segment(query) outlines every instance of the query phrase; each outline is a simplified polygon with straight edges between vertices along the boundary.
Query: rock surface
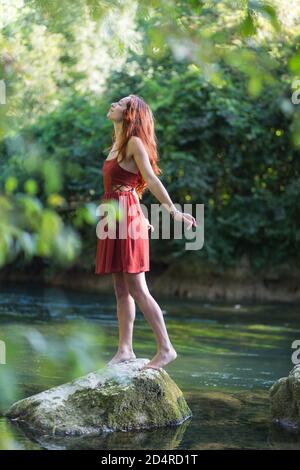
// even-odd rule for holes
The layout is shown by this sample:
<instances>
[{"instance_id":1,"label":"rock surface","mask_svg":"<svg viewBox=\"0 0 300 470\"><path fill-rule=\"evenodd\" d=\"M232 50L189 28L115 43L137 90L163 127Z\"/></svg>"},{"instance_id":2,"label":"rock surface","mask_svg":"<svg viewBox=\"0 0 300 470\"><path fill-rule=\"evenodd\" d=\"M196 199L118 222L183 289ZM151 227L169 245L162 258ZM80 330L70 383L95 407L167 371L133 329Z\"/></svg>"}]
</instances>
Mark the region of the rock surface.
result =
<instances>
[{"instance_id":1,"label":"rock surface","mask_svg":"<svg viewBox=\"0 0 300 470\"><path fill-rule=\"evenodd\" d=\"M178 425L190 417L192 413L181 391L164 369L155 370L153 369L139 370L150 361L146 359L136 359L109 366L67 383L50 389L19 401L12 405L6 413L7 417L37 434L80 436L91 436L114 431L126 431Z\"/></svg>"},{"instance_id":2,"label":"rock surface","mask_svg":"<svg viewBox=\"0 0 300 470\"><path fill-rule=\"evenodd\" d=\"M300 365L296 365L290 372L288 377L281 378L274 383L270 389L271 411L272 419L273 423L278 425L285 430L298 433L300 430Z\"/></svg>"}]
</instances>

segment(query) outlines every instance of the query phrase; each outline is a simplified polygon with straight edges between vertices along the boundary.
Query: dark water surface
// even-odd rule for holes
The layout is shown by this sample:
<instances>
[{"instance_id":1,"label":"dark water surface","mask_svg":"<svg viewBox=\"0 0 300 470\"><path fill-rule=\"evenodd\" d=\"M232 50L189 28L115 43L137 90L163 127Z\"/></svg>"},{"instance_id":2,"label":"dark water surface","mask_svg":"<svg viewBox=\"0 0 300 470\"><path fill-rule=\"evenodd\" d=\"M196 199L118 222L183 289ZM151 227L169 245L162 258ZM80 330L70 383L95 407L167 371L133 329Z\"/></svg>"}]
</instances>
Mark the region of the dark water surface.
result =
<instances>
[{"instance_id":1,"label":"dark water surface","mask_svg":"<svg viewBox=\"0 0 300 470\"><path fill-rule=\"evenodd\" d=\"M156 298L162 309L171 340L178 353L177 360L164 368L181 389L193 413L193 417L179 426L140 432L114 433L95 438L45 438L38 443L4 418L0 416L0 449L86 448L97 449L200 449L300 449L299 438L284 435L270 425L268 390L273 382L279 378L287 375L293 366L291 359L291 344L296 339L300 339L300 305L270 304L261 305L208 303L190 300ZM6 365L0 365L0 407L2 411L16 400L68 381L104 366L117 350L118 335L115 299L113 295L81 293L64 289L41 286L2 284L0 300L0 339L6 343ZM149 325L137 307L134 335L134 350L137 357L152 358L156 352L155 338Z\"/></svg>"}]
</instances>

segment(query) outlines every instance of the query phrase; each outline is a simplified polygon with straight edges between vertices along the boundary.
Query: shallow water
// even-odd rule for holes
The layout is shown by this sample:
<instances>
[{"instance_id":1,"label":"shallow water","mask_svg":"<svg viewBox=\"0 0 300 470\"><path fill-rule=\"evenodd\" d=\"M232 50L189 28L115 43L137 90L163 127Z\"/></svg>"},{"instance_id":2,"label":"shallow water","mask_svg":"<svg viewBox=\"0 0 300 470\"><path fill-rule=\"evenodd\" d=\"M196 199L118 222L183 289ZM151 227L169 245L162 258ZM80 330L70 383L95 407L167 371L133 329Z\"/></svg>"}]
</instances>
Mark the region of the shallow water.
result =
<instances>
[{"instance_id":1,"label":"shallow water","mask_svg":"<svg viewBox=\"0 0 300 470\"><path fill-rule=\"evenodd\" d=\"M177 360L164 368L181 388L194 416L177 427L137 432L121 432L95 438L48 438L38 442L4 418L0 418L0 449L64 449L68 448L119 449L273 449L300 449L299 438L285 435L270 425L268 391L273 382L279 378L287 375L293 366L291 359L291 344L296 339L300 339L300 307L296 305L274 304L258 305L209 303L187 300L156 298L162 309L171 341L178 353ZM118 336L115 300L113 295L83 293L57 288L7 284L1 286L0 309L0 339L6 343L6 365L0 365L0 409L5 410L12 402L102 367L116 353ZM156 352L154 335L149 325L137 307L133 342L136 356L150 359Z\"/></svg>"}]
</instances>

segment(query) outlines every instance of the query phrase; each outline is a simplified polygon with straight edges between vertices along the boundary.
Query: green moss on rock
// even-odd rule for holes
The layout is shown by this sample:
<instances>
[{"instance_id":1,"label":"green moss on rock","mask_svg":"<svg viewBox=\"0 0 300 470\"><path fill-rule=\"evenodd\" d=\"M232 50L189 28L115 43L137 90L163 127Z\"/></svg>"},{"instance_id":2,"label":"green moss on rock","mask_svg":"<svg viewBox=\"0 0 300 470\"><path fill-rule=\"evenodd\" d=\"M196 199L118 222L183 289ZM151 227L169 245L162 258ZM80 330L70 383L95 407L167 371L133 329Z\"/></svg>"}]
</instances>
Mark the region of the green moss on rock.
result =
<instances>
[{"instance_id":1,"label":"green moss on rock","mask_svg":"<svg viewBox=\"0 0 300 470\"><path fill-rule=\"evenodd\" d=\"M38 434L47 433L54 435L98 435L105 432L147 429L158 427L177 425L193 415L188 406L181 391L164 369L155 370L151 369L140 371L143 365L147 364L148 359L136 359L109 366L68 383L50 389L19 401L12 405L7 412L6 416Z\"/></svg>"},{"instance_id":2,"label":"green moss on rock","mask_svg":"<svg viewBox=\"0 0 300 470\"><path fill-rule=\"evenodd\" d=\"M291 371L288 377L281 378L274 383L270 389L271 410L272 422L289 431L300 433L300 365L296 365Z\"/></svg>"}]
</instances>

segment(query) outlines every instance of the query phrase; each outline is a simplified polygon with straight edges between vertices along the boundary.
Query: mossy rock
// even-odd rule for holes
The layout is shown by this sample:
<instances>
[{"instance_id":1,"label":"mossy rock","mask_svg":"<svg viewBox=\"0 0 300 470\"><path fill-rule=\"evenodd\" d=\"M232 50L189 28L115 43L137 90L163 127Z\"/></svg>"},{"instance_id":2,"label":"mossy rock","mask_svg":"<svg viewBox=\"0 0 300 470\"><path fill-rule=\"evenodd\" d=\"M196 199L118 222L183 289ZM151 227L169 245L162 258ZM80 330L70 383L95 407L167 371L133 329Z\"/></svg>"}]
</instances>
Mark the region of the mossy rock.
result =
<instances>
[{"instance_id":1,"label":"mossy rock","mask_svg":"<svg viewBox=\"0 0 300 470\"><path fill-rule=\"evenodd\" d=\"M49 433L53 435L98 435L105 432L147 429L158 427L178 425L193 415L181 391L165 370L161 368L157 370L152 369L140 370L150 360L146 359L135 359L109 366L80 378L37 394L19 401L12 405L5 414L10 420L15 420L37 434Z\"/></svg>"},{"instance_id":2,"label":"mossy rock","mask_svg":"<svg viewBox=\"0 0 300 470\"><path fill-rule=\"evenodd\" d=\"M287 377L281 378L274 383L270 389L271 410L272 422L287 431L295 433L300 433L300 365L296 365L291 371Z\"/></svg>"}]
</instances>

